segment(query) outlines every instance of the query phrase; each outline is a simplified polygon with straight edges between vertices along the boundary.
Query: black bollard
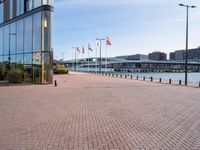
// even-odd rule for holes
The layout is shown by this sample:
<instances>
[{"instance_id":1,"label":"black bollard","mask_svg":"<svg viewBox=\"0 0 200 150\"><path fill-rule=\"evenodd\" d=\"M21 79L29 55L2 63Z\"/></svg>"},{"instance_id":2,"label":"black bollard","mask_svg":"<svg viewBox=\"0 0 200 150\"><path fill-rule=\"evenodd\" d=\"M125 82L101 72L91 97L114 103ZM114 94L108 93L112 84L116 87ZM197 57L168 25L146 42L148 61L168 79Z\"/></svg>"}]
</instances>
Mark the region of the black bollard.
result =
<instances>
[{"instance_id":1,"label":"black bollard","mask_svg":"<svg viewBox=\"0 0 200 150\"><path fill-rule=\"evenodd\" d=\"M131 80L133 78L132 74L131 76Z\"/></svg>"},{"instance_id":2,"label":"black bollard","mask_svg":"<svg viewBox=\"0 0 200 150\"><path fill-rule=\"evenodd\" d=\"M120 78L122 78L122 75L120 75Z\"/></svg>"},{"instance_id":3,"label":"black bollard","mask_svg":"<svg viewBox=\"0 0 200 150\"><path fill-rule=\"evenodd\" d=\"M200 81L199 83L199 88L200 86Z\"/></svg>"},{"instance_id":4,"label":"black bollard","mask_svg":"<svg viewBox=\"0 0 200 150\"><path fill-rule=\"evenodd\" d=\"M180 79L179 81L179 85L181 85L182 81Z\"/></svg>"},{"instance_id":5,"label":"black bollard","mask_svg":"<svg viewBox=\"0 0 200 150\"><path fill-rule=\"evenodd\" d=\"M145 77L143 77L144 82L145 81Z\"/></svg>"},{"instance_id":6,"label":"black bollard","mask_svg":"<svg viewBox=\"0 0 200 150\"><path fill-rule=\"evenodd\" d=\"M161 77L159 80L160 84L162 81Z\"/></svg>"},{"instance_id":7,"label":"black bollard","mask_svg":"<svg viewBox=\"0 0 200 150\"><path fill-rule=\"evenodd\" d=\"M125 78L127 78L127 75L125 75Z\"/></svg>"},{"instance_id":8,"label":"black bollard","mask_svg":"<svg viewBox=\"0 0 200 150\"><path fill-rule=\"evenodd\" d=\"M137 77L137 81L139 79L138 75Z\"/></svg>"},{"instance_id":9,"label":"black bollard","mask_svg":"<svg viewBox=\"0 0 200 150\"><path fill-rule=\"evenodd\" d=\"M172 82L171 78L170 80L169 78L169 84L173 83Z\"/></svg>"},{"instance_id":10,"label":"black bollard","mask_svg":"<svg viewBox=\"0 0 200 150\"><path fill-rule=\"evenodd\" d=\"M54 86L57 87L57 82L58 81L54 80Z\"/></svg>"},{"instance_id":11,"label":"black bollard","mask_svg":"<svg viewBox=\"0 0 200 150\"><path fill-rule=\"evenodd\" d=\"M149 78L151 79L151 82L153 82L153 77Z\"/></svg>"}]
</instances>

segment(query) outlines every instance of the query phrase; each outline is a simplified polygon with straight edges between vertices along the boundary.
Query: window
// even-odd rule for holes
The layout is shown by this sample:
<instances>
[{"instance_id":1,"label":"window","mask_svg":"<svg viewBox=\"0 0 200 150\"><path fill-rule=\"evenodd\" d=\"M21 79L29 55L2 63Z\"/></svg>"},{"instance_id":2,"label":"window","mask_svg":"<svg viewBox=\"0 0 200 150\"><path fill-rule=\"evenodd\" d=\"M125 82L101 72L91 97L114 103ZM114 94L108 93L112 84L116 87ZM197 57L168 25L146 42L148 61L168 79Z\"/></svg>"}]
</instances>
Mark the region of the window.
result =
<instances>
[{"instance_id":1,"label":"window","mask_svg":"<svg viewBox=\"0 0 200 150\"><path fill-rule=\"evenodd\" d=\"M9 25L6 25L4 28L4 39L3 37L4 41L3 43L5 44L3 44L4 50L4 55L8 55L9 53Z\"/></svg>"},{"instance_id":2,"label":"window","mask_svg":"<svg viewBox=\"0 0 200 150\"><path fill-rule=\"evenodd\" d=\"M16 3L17 7L16 11L17 13L16 12L17 15L18 16L24 13L24 0L18 0L16 1L17 5Z\"/></svg>"},{"instance_id":3,"label":"window","mask_svg":"<svg viewBox=\"0 0 200 150\"><path fill-rule=\"evenodd\" d=\"M17 48L16 53L23 53L24 49L24 44L23 46L24 42L24 37L23 33L24 29L24 24L23 20L19 20L17 23Z\"/></svg>"},{"instance_id":4,"label":"window","mask_svg":"<svg viewBox=\"0 0 200 150\"><path fill-rule=\"evenodd\" d=\"M0 56L3 55L3 28L0 28Z\"/></svg>"},{"instance_id":5,"label":"window","mask_svg":"<svg viewBox=\"0 0 200 150\"><path fill-rule=\"evenodd\" d=\"M41 20L41 13L38 13L34 15L33 18L33 52L36 52L41 51L42 48L41 47L42 43L41 45L41 38L42 34L41 31L42 33Z\"/></svg>"},{"instance_id":6,"label":"window","mask_svg":"<svg viewBox=\"0 0 200 150\"><path fill-rule=\"evenodd\" d=\"M36 8L38 7L41 6L42 2L41 0L40 0L35 0L33 5L35 9Z\"/></svg>"},{"instance_id":7,"label":"window","mask_svg":"<svg viewBox=\"0 0 200 150\"><path fill-rule=\"evenodd\" d=\"M13 0L10 0L10 19L14 18L13 17Z\"/></svg>"},{"instance_id":8,"label":"window","mask_svg":"<svg viewBox=\"0 0 200 150\"><path fill-rule=\"evenodd\" d=\"M0 3L0 23L3 23L4 19L4 3Z\"/></svg>"},{"instance_id":9,"label":"window","mask_svg":"<svg viewBox=\"0 0 200 150\"><path fill-rule=\"evenodd\" d=\"M25 53L30 52L32 52L32 38L33 40L32 35L32 16L25 18L24 23L24 40L25 38L24 43L24 51Z\"/></svg>"},{"instance_id":10,"label":"window","mask_svg":"<svg viewBox=\"0 0 200 150\"><path fill-rule=\"evenodd\" d=\"M12 23L11 25L10 23L10 31L9 35L10 37L9 36L10 40L10 54L15 54L16 52L16 23Z\"/></svg>"}]
</instances>

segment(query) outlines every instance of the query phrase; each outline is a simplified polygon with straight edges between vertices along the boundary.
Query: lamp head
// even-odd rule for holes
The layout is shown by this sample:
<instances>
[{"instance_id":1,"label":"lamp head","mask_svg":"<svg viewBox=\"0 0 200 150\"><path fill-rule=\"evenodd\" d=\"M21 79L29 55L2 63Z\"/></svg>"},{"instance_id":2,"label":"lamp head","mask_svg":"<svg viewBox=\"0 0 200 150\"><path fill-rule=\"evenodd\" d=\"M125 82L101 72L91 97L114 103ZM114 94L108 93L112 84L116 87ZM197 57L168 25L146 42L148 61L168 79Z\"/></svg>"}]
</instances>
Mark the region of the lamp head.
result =
<instances>
[{"instance_id":1,"label":"lamp head","mask_svg":"<svg viewBox=\"0 0 200 150\"><path fill-rule=\"evenodd\" d=\"M191 6L191 8L196 8L196 6Z\"/></svg>"},{"instance_id":2,"label":"lamp head","mask_svg":"<svg viewBox=\"0 0 200 150\"><path fill-rule=\"evenodd\" d=\"M179 4L179 6L186 6L183 4Z\"/></svg>"}]
</instances>

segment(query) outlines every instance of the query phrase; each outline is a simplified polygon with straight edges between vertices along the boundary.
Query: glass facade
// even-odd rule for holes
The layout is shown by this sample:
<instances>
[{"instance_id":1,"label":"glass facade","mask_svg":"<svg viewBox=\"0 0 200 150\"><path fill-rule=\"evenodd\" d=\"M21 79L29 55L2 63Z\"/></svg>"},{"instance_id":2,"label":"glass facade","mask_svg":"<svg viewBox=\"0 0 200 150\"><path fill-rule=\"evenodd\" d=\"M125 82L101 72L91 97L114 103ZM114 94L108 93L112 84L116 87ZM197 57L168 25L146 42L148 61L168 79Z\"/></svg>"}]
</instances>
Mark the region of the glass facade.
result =
<instances>
[{"instance_id":1,"label":"glass facade","mask_svg":"<svg viewBox=\"0 0 200 150\"><path fill-rule=\"evenodd\" d=\"M13 14L16 14L16 19L18 15L22 16L14 22L4 24L0 22L0 73L3 74L5 80L7 77L8 71L15 68L20 69L23 73L23 78L25 82L40 84L47 84L52 83L53 73L52 68L53 58L52 35L52 11L43 11L43 10L23 16L24 12L29 11L42 5L52 5L53 2L49 0L16 0L16 8L9 11L9 17L15 18ZM3 4L0 0L0 11ZM8 3L13 6L13 1L12 3ZM1 75L0 76L0 80L2 80ZM16 10L16 13L12 11ZM8 0L11 2L12 0ZM1 22L1 15L0 20Z\"/></svg>"}]
</instances>

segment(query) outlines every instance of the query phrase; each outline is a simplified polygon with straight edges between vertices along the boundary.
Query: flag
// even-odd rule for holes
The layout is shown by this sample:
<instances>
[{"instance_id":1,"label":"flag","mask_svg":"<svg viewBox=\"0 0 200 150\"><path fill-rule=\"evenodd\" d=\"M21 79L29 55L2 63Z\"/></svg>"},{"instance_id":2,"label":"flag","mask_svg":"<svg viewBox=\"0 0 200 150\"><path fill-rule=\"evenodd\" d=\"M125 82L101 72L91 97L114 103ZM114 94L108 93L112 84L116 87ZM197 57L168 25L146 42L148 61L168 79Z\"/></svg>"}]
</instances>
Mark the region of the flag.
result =
<instances>
[{"instance_id":1,"label":"flag","mask_svg":"<svg viewBox=\"0 0 200 150\"><path fill-rule=\"evenodd\" d=\"M83 46L82 47L82 52L84 55L85 51L85 50Z\"/></svg>"},{"instance_id":2,"label":"flag","mask_svg":"<svg viewBox=\"0 0 200 150\"><path fill-rule=\"evenodd\" d=\"M78 46L76 50L80 53L80 48L79 50Z\"/></svg>"},{"instance_id":3,"label":"flag","mask_svg":"<svg viewBox=\"0 0 200 150\"><path fill-rule=\"evenodd\" d=\"M88 50L93 51L91 47L90 48L90 44L88 44Z\"/></svg>"},{"instance_id":4,"label":"flag","mask_svg":"<svg viewBox=\"0 0 200 150\"><path fill-rule=\"evenodd\" d=\"M107 46L111 46L112 45L111 41L109 37L106 37L106 44Z\"/></svg>"}]
</instances>

